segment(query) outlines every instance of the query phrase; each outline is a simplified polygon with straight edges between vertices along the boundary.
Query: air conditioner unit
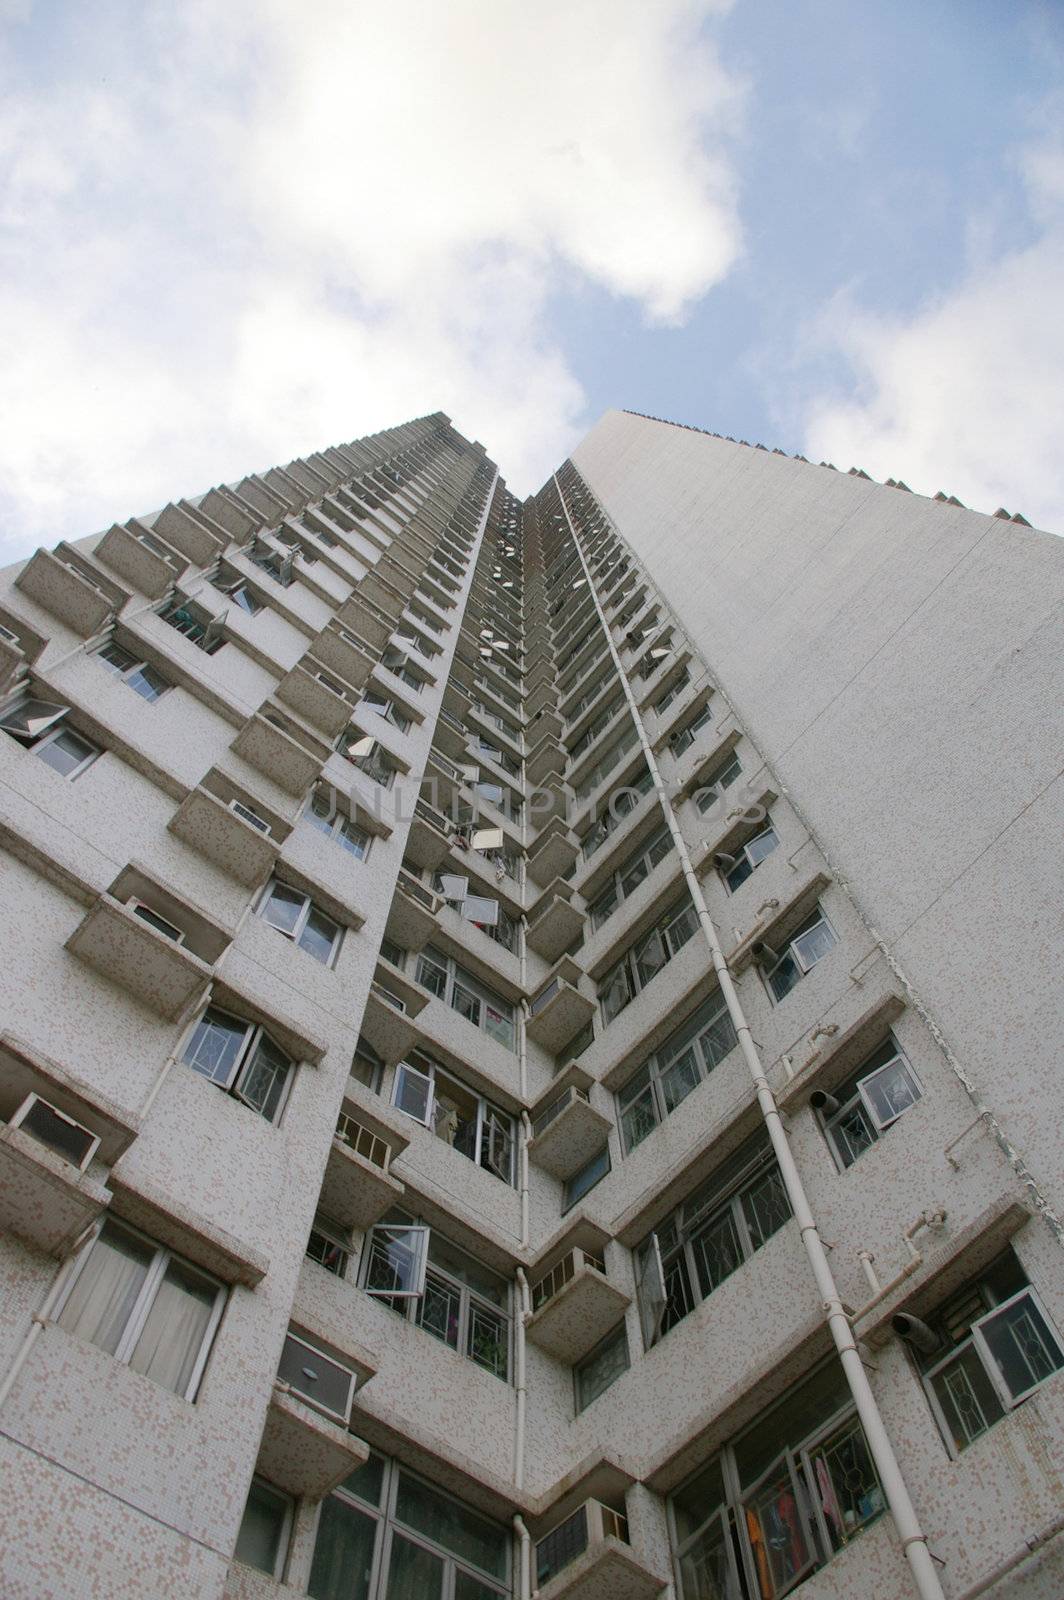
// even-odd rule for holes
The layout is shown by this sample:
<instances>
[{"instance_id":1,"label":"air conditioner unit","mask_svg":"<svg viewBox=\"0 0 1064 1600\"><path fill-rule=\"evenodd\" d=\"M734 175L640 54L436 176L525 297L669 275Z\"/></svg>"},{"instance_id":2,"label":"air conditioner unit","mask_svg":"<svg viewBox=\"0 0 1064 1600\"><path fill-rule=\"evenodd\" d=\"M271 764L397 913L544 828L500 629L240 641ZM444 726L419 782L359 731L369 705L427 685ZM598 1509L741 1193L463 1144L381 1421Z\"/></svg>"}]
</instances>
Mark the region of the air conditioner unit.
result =
<instances>
[{"instance_id":1,"label":"air conditioner unit","mask_svg":"<svg viewBox=\"0 0 1064 1600\"><path fill-rule=\"evenodd\" d=\"M85 1170L99 1146L99 1137L35 1093L30 1093L22 1103L11 1122L11 1128L19 1128L80 1171Z\"/></svg>"},{"instance_id":2,"label":"air conditioner unit","mask_svg":"<svg viewBox=\"0 0 1064 1600\"><path fill-rule=\"evenodd\" d=\"M270 825L250 808L237 799L233 798L228 803L228 808L245 821L267 836L271 834Z\"/></svg>"},{"instance_id":3,"label":"air conditioner unit","mask_svg":"<svg viewBox=\"0 0 1064 1600\"><path fill-rule=\"evenodd\" d=\"M344 1427L348 1424L356 1380L355 1373L290 1331L285 1339L277 1377L308 1404Z\"/></svg>"}]
</instances>

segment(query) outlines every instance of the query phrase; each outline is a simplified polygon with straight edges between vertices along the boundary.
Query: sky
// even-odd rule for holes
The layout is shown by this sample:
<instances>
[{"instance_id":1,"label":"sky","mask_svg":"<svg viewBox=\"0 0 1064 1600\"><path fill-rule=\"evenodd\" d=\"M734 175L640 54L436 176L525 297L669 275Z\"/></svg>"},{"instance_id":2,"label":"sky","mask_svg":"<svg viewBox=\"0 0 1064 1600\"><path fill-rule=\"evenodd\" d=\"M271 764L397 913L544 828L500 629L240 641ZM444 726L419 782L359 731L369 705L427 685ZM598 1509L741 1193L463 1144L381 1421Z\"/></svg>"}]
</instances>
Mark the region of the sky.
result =
<instances>
[{"instance_id":1,"label":"sky","mask_svg":"<svg viewBox=\"0 0 1064 1600\"><path fill-rule=\"evenodd\" d=\"M485 444L518 494L534 492L608 406L626 407L953 495L977 509L1019 511L1038 526L1064 530L1064 0L388 0L0 0L0 559L9 560L301 454L440 409Z\"/></svg>"}]
</instances>

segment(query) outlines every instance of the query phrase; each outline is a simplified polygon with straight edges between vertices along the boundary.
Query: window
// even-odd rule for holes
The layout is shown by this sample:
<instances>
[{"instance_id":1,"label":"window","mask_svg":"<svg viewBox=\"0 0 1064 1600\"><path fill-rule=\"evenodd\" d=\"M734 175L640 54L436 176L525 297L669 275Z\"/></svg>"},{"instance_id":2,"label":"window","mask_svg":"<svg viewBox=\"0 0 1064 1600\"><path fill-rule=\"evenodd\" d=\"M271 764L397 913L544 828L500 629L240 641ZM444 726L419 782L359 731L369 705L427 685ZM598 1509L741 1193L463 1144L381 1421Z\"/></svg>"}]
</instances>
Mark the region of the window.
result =
<instances>
[{"instance_id":1,"label":"window","mask_svg":"<svg viewBox=\"0 0 1064 1600\"><path fill-rule=\"evenodd\" d=\"M339 736L336 747L339 753L347 759L368 777L383 788L389 789L394 782L398 768L384 747L370 736L363 735L355 728L347 728Z\"/></svg>"},{"instance_id":2,"label":"window","mask_svg":"<svg viewBox=\"0 0 1064 1600\"><path fill-rule=\"evenodd\" d=\"M309 1235L305 1253L308 1258L316 1262L331 1273L341 1278L345 1277L350 1253L350 1237L348 1231L321 1214L315 1216L314 1224Z\"/></svg>"},{"instance_id":3,"label":"window","mask_svg":"<svg viewBox=\"0 0 1064 1600\"><path fill-rule=\"evenodd\" d=\"M258 1477L253 1477L234 1553L236 1559L279 1580L283 1575L293 1517L293 1503L291 1499Z\"/></svg>"},{"instance_id":4,"label":"window","mask_svg":"<svg viewBox=\"0 0 1064 1600\"><path fill-rule=\"evenodd\" d=\"M605 1025L614 1019L693 936L698 925L693 905L688 900L673 907L661 917L657 925L639 939L598 983L598 995Z\"/></svg>"},{"instance_id":5,"label":"window","mask_svg":"<svg viewBox=\"0 0 1064 1600\"><path fill-rule=\"evenodd\" d=\"M393 1090L393 1102L398 1109L430 1129L445 1143L511 1185L514 1181L514 1119L465 1086L421 1052L413 1052L397 1067Z\"/></svg>"},{"instance_id":6,"label":"window","mask_svg":"<svg viewBox=\"0 0 1064 1600\"><path fill-rule=\"evenodd\" d=\"M724 790L731 786L743 771L738 756L733 748L705 773L698 781L698 786L694 794L695 803L699 811L704 814L713 808L721 797Z\"/></svg>"},{"instance_id":7,"label":"window","mask_svg":"<svg viewBox=\"0 0 1064 1600\"><path fill-rule=\"evenodd\" d=\"M629 1354L625 1324L623 1320L574 1370L576 1409L578 1413L586 1408L629 1368Z\"/></svg>"},{"instance_id":8,"label":"window","mask_svg":"<svg viewBox=\"0 0 1064 1600\"><path fill-rule=\"evenodd\" d=\"M493 1523L376 1453L322 1503L308 1591L313 1600L489 1600L510 1595L510 1530Z\"/></svg>"},{"instance_id":9,"label":"window","mask_svg":"<svg viewBox=\"0 0 1064 1600\"><path fill-rule=\"evenodd\" d=\"M371 837L368 831L357 825L350 816L345 816L337 805L332 790L319 789L314 791L304 810L304 819L324 834L338 843L358 860L364 861L369 854Z\"/></svg>"},{"instance_id":10,"label":"window","mask_svg":"<svg viewBox=\"0 0 1064 1600\"><path fill-rule=\"evenodd\" d=\"M396 1211L370 1231L363 1255L362 1284L366 1291L421 1328L505 1382L509 1376L510 1324L508 1283L431 1229L414 1223L403 1212Z\"/></svg>"},{"instance_id":11,"label":"window","mask_svg":"<svg viewBox=\"0 0 1064 1600\"><path fill-rule=\"evenodd\" d=\"M185 636L203 652L209 654L217 653L226 642L224 635L225 612L214 618L203 607L179 597L169 600L157 613L163 621Z\"/></svg>"},{"instance_id":12,"label":"window","mask_svg":"<svg viewBox=\"0 0 1064 1600\"><path fill-rule=\"evenodd\" d=\"M686 1099L687 1095L718 1065L736 1044L735 1029L719 989L635 1072L617 1095L623 1147L629 1153Z\"/></svg>"},{"instance_id":13,"label":"window","mask_svg":"<svg viewBox=\"0 0 1064 1600\"><path fill-rule=\"evenodd\" d=\"M630 724L625 730L589 771L575 790L578 800L585 800L616 766L624 755L638 744L638 735L634 726Z\"/></svg>"},{"instance_id":14,"label":"window","mask_svg":"<svg viewBox=\"0 0 1064 1600\"><path fill-rule=\"evenodd\" d=\"M680 1577L680 1600L703 1600L710 1595L732 1600L777 1600L796 1588L881 1514L886 1504L840 1364L833 1359L800 1384L731 1443L674 1496L670 1506L672 1539Z\"/></svg>"},{"instance_id":15,"label":"window","mask_svg":"<svg viewBox=\"0 0 1064 1600\"><path fill-rule=\"evenodd\" d=\"M158 700L171 685L167 679L149 664L111 641L97 652L98 658L121 678L144 699L150 702Z\"/></svg>"},{"instance_id":16,"label":"window","mask_svg":"<svg viewBox=\"0 0 1064 1600\"><path fill-rule=\"evenodd\" d=\"M289 554L284 556L265 545L259 545L253 550L251 558L255 565L284 587L290 586L293 580L293 569L295 550L300 548L297 541L292 540L295 549ZM262 606L246 588L231 591L235 600L253 613ZM253 601L253 605L248 604L242 595Z\"/></svg>"},{"instance_id":17,"label":"window","mask_svg":"<svg viewBox=\"0 0 1064 1600\"><path fill-rule=\"evenodd\" d=\"M471 1024L489 1033L508 1049L515 1049L514 1009L509 1003L496 995L440 950L430 946L419 954L415 975L416 981L461 1014Z\"/></svg>"},{"instance_id":18,"label":"window","mask_svg":"<svg viewBox=\"0 0 1064 1600\"><path fill-rule=\"evenodd\" d=\"M670 751L674 758L678 758L693 744L699 731L711 721L711 712L708 703L697 712L679 729L669 736Z\"/></svg>"},{"instance_id":19,"label":"window","mask_svg":"<svg viewBox=\"0 0 1064 1600\"><path fill-rule=\"evenodd\" d=\"M277 1122L289 1091L294 1065L261 1027L212 1006L195 1025L185 1045L182 1061L271 1122Z\"/></svg>"},{"instance_id":20,"label":"window","mask_svg":"<svg viewBox=\"0 0 1064 1600\"><path fill-rule=\"evenodd\" d=\"M606 886L590 905L589 912L593 932L600 928L613 912L650 874L655 866L667 856L671 847L671 835L667 825L662 825L650 838L612 874Z\"/></svg>"},{"instance_id":21,"label":"window","mask_svg":"<svg viewBox=\"0 0 1064 1600\"><path fill-rule=\"evenodd\" d=\"M375 713L404 733L408 731L412 723L396 701L371 685L364 693L360 702L361 706Z\"/></svg>"},{"instance_id":22,"label":"window","mask_svg":"<svg viewBox=\"0 0 1064 1600\"><path fill-rule=\"evenodd\" d=\"M40 700L28 695L20 698L0 716L0 728L38 756L63 777L75 779L101 754L100 749L69 727L65 720L69 713L68 707Z\"/></svg>"},{"instance_id":23,"label":"window","mask_svg":"<svg viewBox=\"0 0 1064 1600\"><path fill-rule=\"evenodd\" d=\"M724 882L733 893L778 846L779 840L773 827L769 825L757 833L739 848L735 856L728 856L722 853L717 855L716 860Z\"/></svg>"},{"instance_id":24,"label":"window","mask_svg":"<svg viewBox=\"0 0 1064 1600\"><path fill-rule=\"evenodd\" d=\"M316 960L327 966L334 966L341 944L343 931L339 924L324 914L308 895L274 879L267 887L258 913L274 928L289 938Z\"/></svg>"},{"instance_id":25,"label":"window","mask_svg":"<svg viewBox=\"0 0 1064 1600\"><path fill-rule=\"evenodd\" d=\"M621 823L638 805L642 797L653 789L653 780L649 770L644 767L625 785L612 794L602 816L594 822L583 836L581 843L583 856L586 861L610 836Z\"/></svg>"},{"instance_id":26,"label":"window","mask_svg":"<svg viewBox=\"0 0 1064 1600\"><path fill-rule=\"evenodd\" d=\"M819 907L791 936L781 953L766 945L759 946L758 952L765 978L771 992L777 1001L782 1000L791 990L837 942L835 933Z\"/></svg>"},{"instance_id":27,"label":"window","mask_svg":"<svg viewBox=\"0 0 1064 1600\"><path fill-rule=\"evenodd\" d=\"M568 1179L564 1186L562 1208L563 1215L611 1171L611 1160L608 1145L604 1145L578 1172Z\"/></svg>"},{"instance_id":28,"label":"window","mask_svg":"<svg viewBox=\"0 0 1064 1600\"><path fill-rule=\"evenodd\" d=\"M664 694L655 703L653 709L660 717L691 682L689 671L685 666Z\"/></svg>"},{"instance_id":29,"label":"window","mask_svg":"<svg viewBox=\"0 0 1064 1600\"><path fill-rule=\"evenodd\" d=\"M225 1300L223 1285L140 1233L108 1217L80 1256L56 1315L56 1322L70 1333L93 1344L184 1399L194 1399Z\"/></svg>"},{"instance_id":30,"label":"window","mask_svg":"<svg viewBox=\"0 0 1064 1600\"><path fill-rule=\"evenodd\" d=\"M264 608L264 603L246 583L243 579L230 573L216 575L211 581L213 586L228 597L238 606L252 617Z\"/></svg>"},{"instance_id":31,"label":"window","mask_svg":"<svg viewBox=\"0 0 1064 1600\"><path fill-rule=\"evenodd\" d=\"M825 1134L840 1169L848 1168L906 1111L922 1097L922 1088L913 1069L891 1038L878 1049L843 1083L820 1109Z\"/></svg>"},{"instance_id":32,"label":"window","mask_svg":"<svg viewBox=\"0 0 1064 1600\"><path fill-rule=\"evenodd\" d=\"M423 693L427 680L408 663L406 655L392 646L387 646L381 658L381 666L397 677L416 693Z\"/></svg>"},{"instance_id":33,"label":"window","mask_svg":"<svg viewBox=\"0 0 1064 1600\"><path fill-rule=\"evenodd\" d=\"M1064 1349L1014 1253L1009 1249L982 1275L950 1298L922 1328L929 1348L914 1350L926 1391L943 1437L954 1455L964 1450L1064 1365Z\"/></svg>"},{"instance_id":34,"label":"window","mask_svg":"<svg viewBox=\"0 0 1064 1600\"><path fill-rule=\"evenodd\" d=\"M636 1251L638 1293L644 1333L648 1348L679 1322L764 1244L791 1216L790 1203L768 1139L760 1132L737 1151L650 1235Z\"/></svg>"},{"instance_id":35,"label":"window","mask_svg":"<svg viewBox=\"0 0 1064 1600\"><path fill-rule=\"evenodd\" d=\"M384 1061L368 1042L360 1037L357 1042L350 1071L351 1076L374 1092L379 1092L384 1068Z\"/></svg>"}]
</instances>

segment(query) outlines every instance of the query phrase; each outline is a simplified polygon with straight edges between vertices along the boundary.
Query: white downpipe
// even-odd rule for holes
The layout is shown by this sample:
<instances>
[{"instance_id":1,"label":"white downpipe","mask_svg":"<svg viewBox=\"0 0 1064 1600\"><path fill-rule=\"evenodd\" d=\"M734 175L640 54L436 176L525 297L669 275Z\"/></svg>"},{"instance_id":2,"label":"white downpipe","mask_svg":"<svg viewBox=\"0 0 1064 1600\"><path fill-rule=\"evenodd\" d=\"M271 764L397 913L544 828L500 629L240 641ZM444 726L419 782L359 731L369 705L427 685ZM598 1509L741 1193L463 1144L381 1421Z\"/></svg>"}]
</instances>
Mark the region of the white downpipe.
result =
<instances>
[{"instance_id":1,"label":"white downpipe","mask_svg":"<svg viewBox=\"0 0 1064 1600\"><path fill-rule=\"evenodd\" d=\"M527 1390L526 1375L526 1341L525 1326L529 1311L529 1286L524 1267L518 1266L516 1273L518 1285L518 1312L515 1323L516 1411L513 1474L515 1488L520 1491L524 1489Z\"/></svg>"},{"instance_id":2,"label":"white downpipe","mask_svg":"<svg viewBox=\"0 0 1064 1600\"><path fill-rule=\"evenodd\" d=\"M698 879L671 804L634 695L618 653L589 568L555 475L553 479L608 645L697 915L742 1054L757 1092L757 1098L817 1288L826 1321L836 1347L859 1418L921 1600L946 1600L940 1581L864 1367L788 1141L787 1135Z\"/></svg>"},{"instance_id":3,"label":"white downpipe","mask_svg":"<svg viewBox=\"0 0 1064 1600\"><path fill-rule=\"evenodd\" d=\"M73 1261L95 1226L94 1222L83 1230L60 1265L39 1309L32 1314L30 1326L21 1344L15 1353L10 1366L0 1381L0 1409L4 1405L25 1363L44 1329L48 1324L54 1306L68 1279Z\"/></svg>"},{"instance_id":4,"label":"white downpipe","mask_svg":"<svg viewBox=\"0 0 1064 1600\"><path fill-rule=\"evenodd\" d=\"M519 1541L518 1600L530 1600L532 1571L531 1569L532 1555L531 1537L523 1518L516 1513L513 1518L513 1525Z\"/></svg>"},{"instance_id":5,"label":"white downpipe","mask_svg":"<svg viewBox=\"0 0 1064 1600\"><path fill-rule=\"evenodd\" d=\"M529 1159L528 1148L532 1135L532 1125L528 1110L523 1108L520 1115L521 1134L519 1152L519 1173L521 1216L521 1244L523 1248L528 1246L530 1229L529 1204Z\"/></svg>"}]
</instances>

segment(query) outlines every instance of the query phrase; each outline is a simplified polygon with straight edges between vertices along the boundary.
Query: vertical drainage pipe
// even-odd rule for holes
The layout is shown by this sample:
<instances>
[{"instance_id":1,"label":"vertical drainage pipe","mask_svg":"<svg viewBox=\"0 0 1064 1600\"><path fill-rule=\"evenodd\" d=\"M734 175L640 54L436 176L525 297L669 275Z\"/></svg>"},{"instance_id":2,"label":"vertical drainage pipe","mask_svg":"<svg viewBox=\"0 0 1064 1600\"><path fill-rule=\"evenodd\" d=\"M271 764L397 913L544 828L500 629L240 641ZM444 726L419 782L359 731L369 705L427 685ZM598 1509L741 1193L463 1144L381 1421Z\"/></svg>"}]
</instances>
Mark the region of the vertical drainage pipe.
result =
<instances>
[{"instance_id":1,"label":"vertical drainage pipe","mask_svg":"<svg viewBox=\"0 0 1064 1600\"><path fill-rule=\"evenodd\" d=\"M707 905L667 793L633 693L595 587L589 567L555 474L553 480L603 630L697 915L719 985L756 1091L761 1112L781 1173L822 1306L860 1421L921 1600L945 1600L944 1592L858 1350L789 1142Z\"/></svg>"}]
</instances>

